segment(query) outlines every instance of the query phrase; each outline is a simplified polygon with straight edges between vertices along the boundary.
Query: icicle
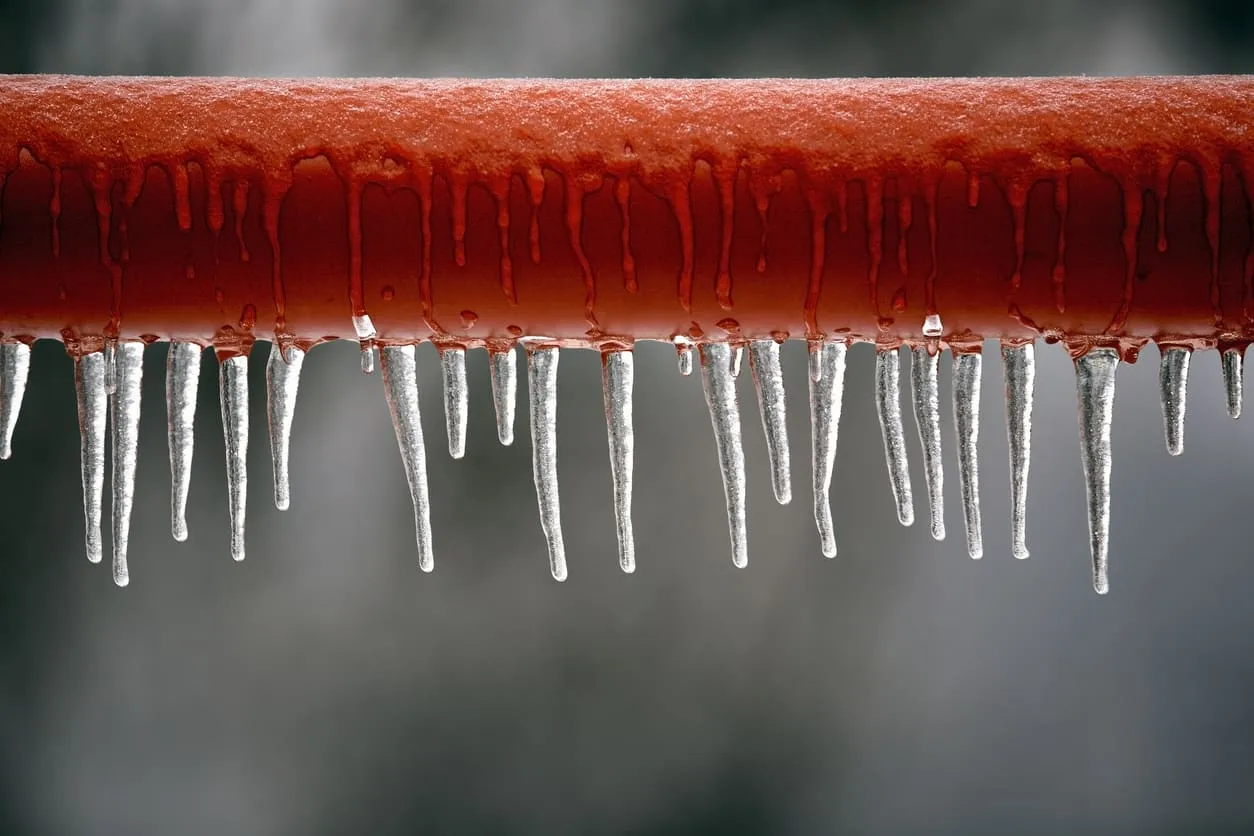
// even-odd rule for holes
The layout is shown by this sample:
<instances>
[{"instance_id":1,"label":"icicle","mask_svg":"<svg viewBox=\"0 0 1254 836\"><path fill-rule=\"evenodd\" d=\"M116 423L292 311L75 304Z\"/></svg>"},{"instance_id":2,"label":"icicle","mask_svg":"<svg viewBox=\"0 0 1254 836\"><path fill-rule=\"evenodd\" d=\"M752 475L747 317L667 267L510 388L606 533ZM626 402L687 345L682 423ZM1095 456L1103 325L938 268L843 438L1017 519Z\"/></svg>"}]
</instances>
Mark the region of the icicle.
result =
<instances>
[{"instance_id":1,"label":"icicle","mask_svg":"<svg viewBox=\"0 0 1254 836\"><path fill-rule=\"evenodd\" d=\"M1094 588L1100 595L1109 592L1108 563L1111 455L1111 430L1116 372L1119 361L1119 354L1112 348L1095 348L1075 361L1083 463L1086 481L1091 550L1093 563Z\"/></svg>"},{"instance_id":2,"label":"icicle","mask_svg":"<svg viewBox=\"0 0 1254 836\"><path fill-rule=\"evenodd\" d=\"M433 567L432 538L425 449L420 414L414 345L390 345L381 347L380 357L383 384L414 509L417 550L420 570L431 573Z\"/></svg>"},{"instance_id":3,"label":"icicle","mask_svg":"<svg viewBox=\"0 0 1254 836\"><path fill-rule=\"evenodd\" d=\"M110 422L112 426L112 514L113 536L113 573L115 585L126 586L129 582L127 559L130 519L134 496L141 399L142 369L144 346L143 342L124 342L117 345L115 353L115 392L110 400Z\"/></svg>"},{"instance_id":4,"label":"icicle","mask_svg":"<svg viewBox=\"0 0 1254 836\"><path fill-rule=\"evenodd\" d=\"M229 505L231 524L231 555L236 562L245 558L245 517L247 490L248 404L248 360L246 356L232 356L221 361L219 366L220 404L225 444Z\"/></svg>"},{"instance_id":5,"label":"icicle","mask_svg":"<svg viewBox=\"0 0 1254 836\"><path fill-rule=\"evenodd\" d=\"M104 360L104 384L106 394L111 396L116 392L117 370L117 363L116 359L118 343L116 339L111 338L105 341L103 352Z\"/></svg>"},{"instance_id":6,"label":"icicle","mask_svg":"<svg viewBox=\"0 0 1254 836\"><path fill-rule=\"evenodd\" d=\"M917 347L912 350L911 384L914 414L923 453L927 489L929 497L931 534L934 540L943 540L945 536L943 494L943 474L940 423L938 375L939 352L931 355L926 347Z\"/></svg>"},{"instance_id":7,"label":"icicle","mask_svg":"<svg viewBox=\"0 0 1254 836\"><path fill-rule=\"evenodd\" d=\"M200 372L201 346L191 342L173 341L169 346L166 371L167 434L171 476L171 527L173 538L181 543L187 539L186 511L194 449L194 422Z\"/></svg>"},{"instance_id":8,"label":"icicle","mask_svg":"<svg viewBox=\"0 0 1254 836\"><path fill-rule=\"evenodd\" d=\"M954 355L953 408L958 449L960 490L963 498L964 522L969 557L979 559L983 556L981 515L979 491L978 438L979 433L982 356L976 353Z\"/></svg>"},{"instance_id":9,"label":"icicle","mask_svg":"<svg viewBox=\"0 0 1254 836\"><path fill-rule=\"evenodd\" d=\"M603 395L607 422L620 566L625 573L633 573L636 567L631 513L634 455L634 438L632 404L634 376L634 359L631 351L613 351L603 355Z\"/></svg>"},{"instance_id":10,"label":"icicle","mask_svg":"<svg viewBox=\"0 0 1254 836\"><path fill-rule=\"evenodd\" d=\"M1228 414L1235 420L1240 417L1242 406L1243 363L1243 352L1238 350L1226 350L1221 353L1222 368Z\"/></svg>"},{"instance_id":11,"label":"icicle","mask_svg":"<svg viewBox=\"0 0 1254 836\"><path fill-rule=\"evenodd\" d=\"M445 414L449 453L455 459L464 458L465 452L468 400L468 394L465 359L465 350L460 347L451 347L440 350L442 370Z\"/></svg>"},{"instance_id":12,"label":"icicle","mask_svg":"<svg viewBox=\"0 0 1254 836\"><path fill-rule=\"evenodd\" d=\"M693 345L686 337L675 337L672 341L676 347L678 367L680 374L684 376L690 376L693 370Z\"/></svg>"},{"instance_id":13,"label":"icicle","mask_svg":"<svg viewBox=\"0 0 1254 836\"><path fill-rule=\"evenodd\" d=\"M747 565L747 547L745 497L745 474L740 419L735 383L731 367L732 348L727 343L709 343L700 346L703 386L710 413L725 491L734 565L742 568Z\"/></svg>"},{"instance_id":14,"label":"icicle","mask_svg":"<svg viewBox=\"0 0 1254 836\"><path fill-rule=\"evenodd\" d=\"M823 342L816 340L812 340L808 342L807 370L808 372L808 377L811 382L820 382L823 371L823 362L824 354L822 350L823 346Z\"/></svg>"},{"instance_id":15,"label":"icicle","mask_svg":"<svg viewBox=\"0 0 1254 836\"><path fill-rule=\"evenodd\" d=\"M306 351L294 345L287 346L285 358L284 351L278 342L273 342L267 364L266 374L267 388L267 413L269 437L272 460L275 507L281 511L290 507L290 437L301 373Z\"/></svg>"},{"instance_id":16,"label":"icicle","mask_svg":"<svg viewBox=\"0 0 1254 836\"><path fill-rule=\"evenodd\" d=\"M30 346L20 342L0 344L0 460L8 460L11 456L11 442L16 423L20 413L29 372L31 352Z\"/></svg>"},{"instance_id":17,"label":"icicle","mask_svg":"<svg viewBox=\"0 0 1254 836\"><path fill-rule=\"evenodd\" d=\"M108 398L104 389L104 356L100 351L75 358L75 381L81 441L81 468L87 557L91 563L98 563L103 558L101 527L106 425Z\"/></svg>"},{"instance_id":18,"label":"icicle","mask_svg":"<svg viewBox=\"0 0 1254 836\"><path fill-rule=\"evenodd\" d=\"M1017 559L1025 559L1030 555L1026 543L1026 507L1030 461L1035 368L1033 344L1002 345L1001 349L1004 371L1011 488L1012 528L1012 552Z\"/></svg>"},{"instance_id":19,"label":"icicle","mask_svg":"<svg viewBox=\"0 0 1254 836\"><path fill-rule=\"evenodd\" d=\"M365 314L351 316L351 322L360 345L361 351L361 369L363 373L370 374L374 372L374 350L377 333L370 316Z\"/></svg>"},{"instance_id":20,"label":"icicle","mask_svg":"<svg viewBox=\"0 0 1254 836\"><path fill-rule=\"evenodd\" d=\"M490 378L497 423L498 437L501 445L511 445L514 438L514 425L517 382L516 355L514 349L490 353Z\"/></svg>"},{"instance_id":21,"label":"icicle","mask_svg":"<svg viewBox=\"0 0 1254 836\"><path fill-rule=\"evenodd\" d=\"M1184 348L1168 348L1161 353L1159 384L1167 450L1170 455L1177 456L1182 453L1188 376L1191 356L1191 351Z\"/></svg>"},{"instance_id":22,"label":"icicle","mask_svg":"<svg viewBox=\"0 0 1254 836\"><path fill-rule=\"evenodd\" d=\"M913 521L912 493L906 455L906 449L899 401L900 397L899 370L900 361L898 350L877 350L876 361L876 406L881 430L892 491L895 499L899 522L903 525L911 525Z\"/></svg>"},{"instance_id":23,"label":"icicle","mask_svg":"<svg viewBox=\"0 0 1254 836\"><path fill-rule=\"evenodd\" d=\"M817 343L813 341L810 345L811 358L817 357L818 375L811 374L809 388L814 514L821 541L822 553L829 558L837 555L837 549L829 497L837 445L839 425L842 410L847 348L844 342Z\"/></svg>"},{"instance_id":24,"label":"icicle","mask_svg":"<svg viewBox=\"0 0 1254 836\"><path fill-rule=\"evenodd\" d=\"M775 497L780 504L788 504L791 500L790 459L787 435L784 383L780 361L780 345L773 340L755 340L750 343L750 367L757 392L760 415L766 438Z\"/></svg>"},{"instance_id":25,"label":"icicle","mask_svg":"<svg viewBox=\"0 0 1254 836\"><path fill-rule=\"evenodd\" d=\"M568 575L561 527L556 454L557 371L560 349L550 347L533 349L528 356L528 372L533 470L541 523L548 544L551 573L556 581L565 581Z\"/></svg>"}]
</instances>

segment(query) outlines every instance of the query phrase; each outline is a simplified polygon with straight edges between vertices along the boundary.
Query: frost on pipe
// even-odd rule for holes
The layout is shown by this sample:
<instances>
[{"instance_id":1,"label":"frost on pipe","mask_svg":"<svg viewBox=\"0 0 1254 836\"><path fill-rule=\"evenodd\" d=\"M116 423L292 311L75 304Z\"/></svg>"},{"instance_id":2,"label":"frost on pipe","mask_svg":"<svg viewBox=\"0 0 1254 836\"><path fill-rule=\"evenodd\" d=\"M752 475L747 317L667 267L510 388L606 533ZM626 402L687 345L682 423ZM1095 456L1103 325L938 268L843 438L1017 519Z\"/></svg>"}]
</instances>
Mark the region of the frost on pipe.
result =
<instances>
[{"instance_id":1,"label":"frost on pipe","mask_svg":"<svg viewBox=\"0 0 1254 836\"><path fill-rule=\"evenodd\" d=\"M901 416L899 348L912 348L914 411L923 444L933 533L941 534L940 412L932 379L938 353L978 355L985 339L1000 340L1008 372L1014 555L1024 557L1035 340L1062 344L1076 360L1097 583L1105 589L1110 465L1105 424L1117 366L1155 340L1164 352L1163 411L1170 450L1181 450L1188 359L1197 348L1220 350L1230 414L1240 414L1242 356L1254 332L1254 252L1250 203L1254 158L1254 79L1231 77L1124 79L769 81L482 81L139 79L46 77L0 78L0 453L7 454L36 338L60 338L77 362L88 555L98 560L105 412L122 419L114 478L115 575L124 582L138 377L144 343L167 339L181 346L169 370L173 529L180 537L193 419L188 400L198 369L187 346L213 347L226 376L221 398L232 450L233 554L243 556L243 363L258 337L276 343L267 381L276 506L289 502L288 443L301 357L328 338L357 340L366 372L382 351L387 392L414 501L420 566L431 568L429 503L411 357L414 343L431 341L443 356L449 452L460 457L465 439L466 350L488 349L500 441L513 440L516 346L528 350L537 487L554 577L565 577L553 443L556 351L583 346L607 354L609 439L623 568L630 559L631 405L625 358L636 340L671 341L687 374L700 356L728 498L734 563L748 558L734 380L747 346L771 452L771 482L781 502L790 496L783 393L772 346L790 338L809 341L814 509L823 554L835 554L837 528L828 504L847 345L871 341L879 351L878 395L901 520L913 520ZM963 362L964 384L955 405L965 529L971 554L981 551L976 459L978 363Z\"/></svg>"}]
</instances>

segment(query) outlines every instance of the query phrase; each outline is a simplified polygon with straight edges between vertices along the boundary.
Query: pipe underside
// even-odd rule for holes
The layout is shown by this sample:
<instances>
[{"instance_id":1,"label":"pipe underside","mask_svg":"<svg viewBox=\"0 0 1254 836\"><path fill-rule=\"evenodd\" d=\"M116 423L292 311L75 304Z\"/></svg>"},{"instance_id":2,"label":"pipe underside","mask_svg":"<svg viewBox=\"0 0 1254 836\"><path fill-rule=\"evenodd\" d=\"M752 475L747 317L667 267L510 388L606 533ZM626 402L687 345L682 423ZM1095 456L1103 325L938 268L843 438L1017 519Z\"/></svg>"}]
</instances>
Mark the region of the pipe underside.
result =
<instances>
[{"instance_id":1,"label":"pipe underside","mask_svg":"<svg viewBox=\"0 0 1254 836\"><path fill-rule=\"evenodd\" d=\"M368 315L382 344L432 339L446 345L506 347L522 336L556 344L616 347L640 339L711 341L794 337L922 344L925 318L940 316L940 346L975 351L983 339L1063 341L1077 356L1095 345L1115 347L1128 360L1151 338L1167 345L1245 347L1254 332L1250 192L1254 167L1254 81L1246 78L786 81L298 81L6 77L0 85L0 334L5 340L64 339L73 354L97 350L107 338L192 340L232 353L258 337L307 346L329 338L359 338L351 319Z\"/></svg>"}]
</instances>

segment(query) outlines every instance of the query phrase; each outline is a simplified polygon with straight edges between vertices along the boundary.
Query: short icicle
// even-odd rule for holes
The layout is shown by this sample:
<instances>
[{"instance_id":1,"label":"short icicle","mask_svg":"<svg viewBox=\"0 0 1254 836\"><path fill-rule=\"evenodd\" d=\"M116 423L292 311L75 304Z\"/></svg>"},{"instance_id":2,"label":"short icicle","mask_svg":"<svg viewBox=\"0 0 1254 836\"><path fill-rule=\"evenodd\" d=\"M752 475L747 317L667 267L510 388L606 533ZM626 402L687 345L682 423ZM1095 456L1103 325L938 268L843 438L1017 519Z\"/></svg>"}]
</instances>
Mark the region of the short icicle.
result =
<instances>
[{"instance_id":1,"label":"short icicle","mask_svg":"<svg viewBox=\"0 0 1254 836\"><path fill-rule=\"evenodd\" d=\"M371 318L368 314L352 315L351 322L358 339L361 351L361 369L363 373L370 374L374 372L374 351L377 332Z\"/></svg>"},{"instance_id":2,"label":"short icicle","mask_svg":"<svg viewBox=\"0 0 1254 836\"><path fill-rule=\"evenodd\" d=\"M1168 453L1173 456L1180 456L1183 450L1183 437L1186 407L1187 386L1191 355L1191 350L1184 348L1170 348L1164 350L1161 355L1159 383L1166 444Z\"/></svg>"},{"instance_id":3,"label":"short icicle","mask_svg":"<svg viewBox=\"0 0 1254 836\"><path fill-rule=\"evenodd\" d=\"M703 385L713 428L725 493L734 565L741 568L748 566L745 498L745 473L740 416L732 367L732 347L726 343L708 343L700 346Z\"/></svg>"},{"instance_id":4,"label":"short icicle","mask_svg":"<svg viewBox=\"0 0 1254 836\"><path fill-rule=\"evenodd\" d=\"M1017 559L1025 559L1030 555L1026 543L1026 507L1031 450L1032 419L1035 369L1033 344L1002 344L1001 349L1004 371L1011 488L1012 552Z\"/></svg>"},{"instance_id":5,"label":"short icicle","mask_svg":"<svg viewBox=\"0 0 1254 836\"><path fill-rule=\"evenodd\" d=\"M276 341L272 345L266 368L267 396L267 420L272 463L275 507L279 510L287 510L290 506L290 436L302 369L306 351L294 345L288 345L285 349Z\"/></svg>"},{"instance_id":6,"label":"short icicle","mask_svg":"<svg viewBox=\"0 0 1254 836\"><path fill-rule=\"evenodd\" d=\"M416 541L419 566L423 572L433 571L433 553L426 457L420 414L414 345L388 345L381 348L380 360L384 389L414 509Z\"/></svg>"},{"instance_id":7,"label":"short icicle","mask_svg":"<svg viewBox=\"0 0 1254 836\"><path fill-rule=\"evenodd\" d=\"M694 365L693 358L694 352L692 344L684 338L675 338L674 342L677 352L677 357L678 369L681 375L686 376L691 375Z\"/></svg>"},{"instance_id":8,"label":"short icicle","mask_svg":"<svg viewBox=\"0 0 1254 836\"><path fill-rule=\"evenodd\" d=\"M31 353L30 346L24 343L16 342L0 344L0 460L8 460L12 453L11 446L12 438L22 405L29 373Z\"/></svg>"},{"instance_id":9,"label":"short icicle","mask_svg":"<svg viewBox=\"0 0 1254 836\"><path fill-rule=\"evenodd\" d=\"M115 390L110 400L110 422L112 426L112 518L113 540L113 576L116 586L126 586L129 582L129 572L127 560L130 520L134 497L141 401L142 370L144 346L142 342L127 341L118 344L115 353Z\"/></svg>"},{"instance_id":10,"label":"short icicle","mask_svg":"<svg viewBox=\"0 0 1254 836\"><path fill-rule=\"evenodd\" d=\"M81 469L87 558L91 563L101 562L103 552L101 526L108 397L104 388L104 357L101 351L75 357L75 383L81 443Z\"/></svg>"},{"instance_id":11,"label":"short icicle","mask_svg":"<svg viewBox=\"0 0 1254 836\"><path fill-rule=\"evenodd\" d=\"M1095 348L1075 361L1082 456L1086 482L1094 587L1100 595L1109 591L1108 560L1110 511L1111 433L1116 373L1119 362L1119 354L1113 348Z\"/></svg>"},{"instance_id":12,"label":"short icicle","mask_svg":"<svg viewBox=\"0 0 1254 836\"><path fill-rule=\"evenodd\" d=\"M811 368L819 371L809 375L809 398L811 425L811 455L813 479L813 498L814 516L820 537L822 553L829 559L838 555L830 503L830 489L833 473L843 401L847 346L844 342L815 342L809 345L811 357L817 356L817 363L811 363Z\"/></svg>"},{"instance_id":13,"label":"short icicle","mask_svg":"<svg viewBox=\"0 0 1254 836\"><path fill-rule=\"evenodd\" d=\"M528 357L528 373L533 472L542 529L548 544L550 567L553 578L560 582L567 579L567 567L561 526L556 451L557 373L560 349L553 347L533 348Z\"/></svg>"},{"instance_id":14,"label":"short icicle","mask_svg":"<svg viewBox=\"0 0 1254 836\"><path fill-rule=\"evenodd\" d=\"M490 376L497 426L498 438L501 444L507 446L513 444L517 385L517 373L516 352L512 349L501 351L491 351L490 356Z\"/></svg>"},{"instance_id":15,"label":"short icicle","mask_svg":"<svg viewBox=\"0 0 1254 836\"><path fill-rule=\"evenodd\" d=\"M926 484L929 498L931 536L938 541L945 539L943 491L943 471L941 441L938 374L939 351L931 352L924 345L912 349L911 376L913 411L923 453Z\"/></svg>"},{"instance_id":16,"label":"short icicle","mask_svg":"<svg viewBox=\"0 0 1254 836\"><path fill-rule=\"evenodd\" d=\"M1221 352L1223 381L1225 389L1227 412L1232 419L1239 419L1242 410L1243 388L1243 351L1235 349L1228 349Z\"/></svg>"},{"instance_id":17,"label":"short icicle","mask_svg":"<svg viewBox=\"0 0 1254 836\"><path fill-rule=\"evenodd\" d=\"M248 358L242 354L223 359L219 365L220 403L225 445L228 493L231 528L230 548L233 560L242 561L245 556L245 519L247 492L248 404Z\"/></svg>"},{"instance_id":18,"label":"short icicle","mask_svg":"<svg viewBox=\"0 0 1254 836\"><path fill-rule=\"evenodd\" d=\"M199 386L200 365L202 349L200 345L192 342L175 341L170 344L167 358L166 379L167 432L171 479L171 529L173 538L179 542L186 541L188 535L186 515L194 448L194 419Z\"/></svg>"},{"instance_id":19,"label":"short icicle","mask_svg":"<svg viewBox=\"0 0 1254 836\"><path fill-rule=\"evenodd\" d=\"M634 573L636 567L633 529L631 515L634 457L634 437L632 405L634 380L634 357L630 350L617 350L603 354L603 395L607 424L620 568L627 573Z\"/></svg>"},{"instance_id":20,"label":"short icicle","mask_svg":"<svg viewBox=\"0 0 1254 836\"><path fill-rule=\"evenodd\" d=\"M982 365L982 356L977 353L967 353L954 356L953 408L959 463L959 483L963 502L965 530L969 557L979 560L983 555L979 481L978 446Z\"/></svg>"},{"instance_id":21,"label":"short icicle","mask_svg":"<svg viewBox=\"0 0 1254 836\"><path fill-rule=\"evenodd\" d=\"M900 359L897 349L880 349L876 355L876 371L875 396L877 413L880 425L889 476L899 521L903 525L912 525L914 518L912 493L908 468L904 430L900 408Z\"/></svg>"},{"instance_id":22,"label":"short icicle","mask_svg":"<svg viewBox=\"0 0 1254 836\"><path fill-rule=\"evenodd\" d=\"M766 439L775 497L780 504L787 504L791 501L790 458L787 434L785 396L779 344L773 340L755 340L750 343L750 367L757 393L760 415Z\"/></svg>"},{"instance_id":23,"label":"short icicle","mask_svg":"<svg viewBox=\"0 0 1254 836\"><path fill-rule=\"evenodd\" d=\"M440 350L443 383L444 405L449 454L455 459L463 458L465 454L468 402L468 394L466 368L466 353L463 347L447 347Z\"/></svg>"}]
</instances>

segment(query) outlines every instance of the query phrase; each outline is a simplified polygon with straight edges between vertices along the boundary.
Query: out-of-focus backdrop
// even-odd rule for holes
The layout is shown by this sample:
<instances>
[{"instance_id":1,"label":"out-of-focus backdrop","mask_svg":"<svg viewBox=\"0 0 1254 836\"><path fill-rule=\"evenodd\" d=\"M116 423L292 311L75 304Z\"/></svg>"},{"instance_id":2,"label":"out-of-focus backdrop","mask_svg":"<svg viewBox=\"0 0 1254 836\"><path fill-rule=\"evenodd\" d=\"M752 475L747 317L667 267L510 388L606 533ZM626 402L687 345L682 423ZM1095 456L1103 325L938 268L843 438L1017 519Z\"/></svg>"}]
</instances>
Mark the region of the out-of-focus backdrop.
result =
<instances>
[{"instance_id":1,"label":"out-of-focus backdrop","mask_svg":"<svg viewBox=\"0 0 1254 836\"><path fill-rule=\"evenodd\" d=\"M698 379L678 377L671 347L647 344L637 350L636 575L618 571L597 356L562 355L559 462L570 581L551 581L533 495L524 409L512 449L496 444L484 356L473 356L469 455L455 463L444 452L437 360L428 346L420 352L437 558L433 576L416 570L410 506L379 379L360 374L353 344L320 347L307 360L295 425L292 510L272 509L260 350L254 358L248 560L231 564L215 369L207 356L199 406L189 543L170 540L162 346L148 350L129 589L83 558L73 368L59 344L39 344L12 461L0 464L0 831L25 834L500 833L1238 833L1254 828L1254 514L1254 426L1225 418L1217 355L1195 357L1184 459L1166 456L1157 398L1157 352L1121 370L1115 413L1112 594L1092 592L1071 365L1060 350L1040 348L1027 562L1010 557L1002 375L996 352L986 355L981 449L986 558L966 558L947 405L945 421L948 541L932 544L924 519L908 530L895 523L871 397L871 350L852 351L833 498L841 556L822 559L810 514L804 347L785 347L796 501L774 504L748 374L741 381L750 489L750 568L732 568L713 442ZM1038 3L793 0L217 0L9 0L0 3L0 69L11 72L382 75L895 75L1251 72L1254 68L1254 5L1236 0L1052 0ZM910 438L916 493L923 493L916 442Z\"/></svg>"}]
</instances>

